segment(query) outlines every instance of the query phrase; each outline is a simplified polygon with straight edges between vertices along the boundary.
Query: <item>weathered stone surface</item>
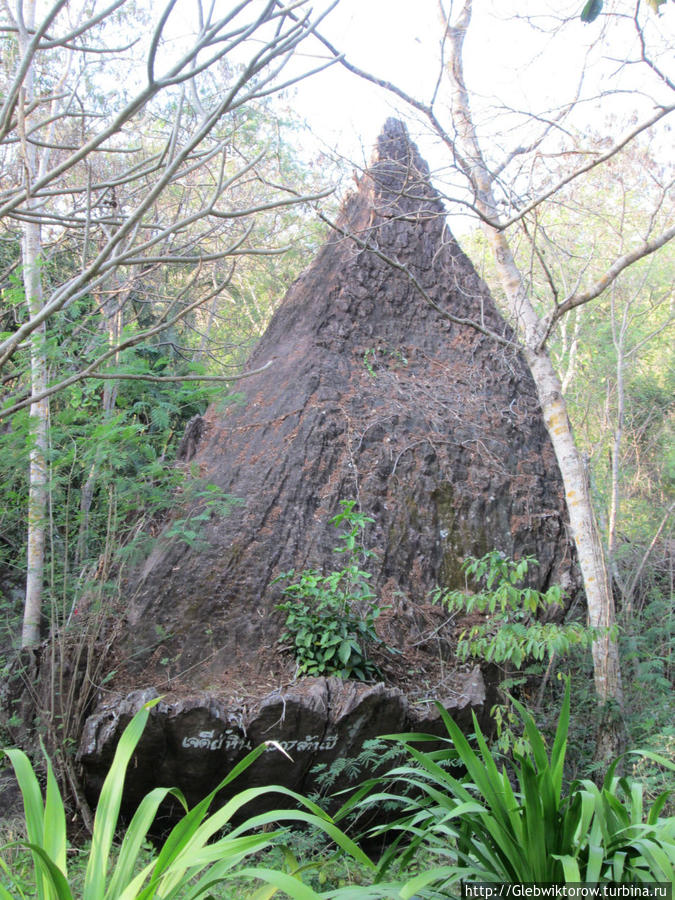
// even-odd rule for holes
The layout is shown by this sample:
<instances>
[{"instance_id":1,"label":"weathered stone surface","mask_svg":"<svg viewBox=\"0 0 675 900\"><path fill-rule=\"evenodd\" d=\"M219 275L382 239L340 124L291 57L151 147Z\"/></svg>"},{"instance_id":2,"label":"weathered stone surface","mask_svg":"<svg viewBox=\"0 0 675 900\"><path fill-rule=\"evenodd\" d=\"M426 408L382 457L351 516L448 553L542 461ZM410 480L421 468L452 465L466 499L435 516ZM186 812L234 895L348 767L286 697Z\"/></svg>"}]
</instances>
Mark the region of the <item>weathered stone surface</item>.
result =
<instances>
[{"instance_id":1,"label":"weathered stone surface","mask_svg":"<svg viewBox=\"0 0 675 900\"><path fill-rule=\"evenodd\" d=\"M312 770L319 763L329 766L338 757L357 757L365 741L384 734L420 730L444 734L438 715L410 705L401 690L381 684L369 685L329 678L313 678L267 694L253 710L225 703L205 694L157 704L151 712L146 729L129 768L125 789L126 812L132 811L147 791L156 786L180 786L191 806L211 791L252 748L266 741L275 742L287 752L287 757L273 744L246 773L245 777L233 782L230 794L247 787L278 784L308 794L317 786ZM125 697L114 695L86 722L79 753L92 801L98 796L122 730L141 706L158 695L154 689L134 691ZM470 672L455 675L456 695L442 700L452 714L461 721L471 710L482 712L486 693L478 667ZM345 780L336 782L336 791L349 785ZM246 814L265 808L264 800Z\"/></svg>"},{"instance_id":2,"label":"weathered stone surface","mask_svg":"<svg viewBox=\"0 0 675 900\"><path fill-rule=\"evenodd\" d=\"M18 783L12 771L5 769L0 772L0 826L7 835L11 826L15 824L15 820L21 820L23 813L23 806L22 797Z\"/></svg>"},{"instance_id":3,"label":"weathered stone surface","mask_svg":"<svg viewBox=\"0 0 675 900\"><path fill-rule=\"evenodd\" d=\"M428 180L428 170L401 124L390 119L380 137L373 165L344 207L336 232L283 301L250 360L250 370L269 367L236 386L246 399L224 409L216 402L205 415L206 429L192 460L205 479L245 502L226 516L212 519L205 532L206 547L190 548L176 540L161 539L132 586L127 647L144 667L158 627L172 637L161 645L172 674L191 667L189 682L206 686L223 671L250 662L261 675L275 672L280 621L273 608L281 592L273 577L290 568L335 567L335 531L328 523L343 498L358 498L361 510L376 520L366 539L378 555L370 564L376 588L388 587L418 604L435 585L459 586L462 558L496 547L511 555L531 553L541 561L537 586L570 579L572 552L567 538L560 476L540 414L534 386L521 358L468 326L453 324L428 305L406 273L389 265L378 253L393 258L413 276L438 306L461 318L476 320L501 333L509 334L486 288L444 224L442 204Z\"/></svg>"},{"instance_id":4,"label":"weathered stone surface","mask_svg":"<svg viewBox=\"0 0 675 900\"><path fill-rule=\"evenodd\" d=\"M532 554L542 562L534 585L576 582L573 554L567 537L561 480L539 410L534 385L521 358L467 325L450 321L425 300L419 288L442 310L509 335L487 290L445 225L442 204L430 183L428 170L401 124L390 119L379 140L373 164L345 205L336 229L312 265L290 289L251 358L249 369L261 371L237 385L242 402L214 404L186 437L184 456L203 478L244 501L226 516L211 518L197 547L164 537L128 583L129 604L126 633L117 647L122 696L95 711L83 737L82 758L92 795L101 785L119 730L147 693L123 694L134 686L170 694L156 707L129 775L128 797L131 804L153 784L180 785L192 802L212 788L255 742L273 739L289 749L293 762L270 750L248 774L246 784L278 782L303 791L312 788L311 767L357 754L365 739L404 728L443 734L434 697L470 725L470 711L491 706L480 672L457 672L453 656L457 622L425 599L432 587L462 585L461 560L495 547L510 555ZM378 659L388 684L367 686L322 679L293 682L294 663L277 647L283 623L275 608L281 589L273 578L287 569L335 569L336 532L328 521L347 497L375 521L367 534L373 587L389 607L379 620L383 635L402 654ZM409 699L428 701L422 712Z\"/></svg>"}]
</instances>

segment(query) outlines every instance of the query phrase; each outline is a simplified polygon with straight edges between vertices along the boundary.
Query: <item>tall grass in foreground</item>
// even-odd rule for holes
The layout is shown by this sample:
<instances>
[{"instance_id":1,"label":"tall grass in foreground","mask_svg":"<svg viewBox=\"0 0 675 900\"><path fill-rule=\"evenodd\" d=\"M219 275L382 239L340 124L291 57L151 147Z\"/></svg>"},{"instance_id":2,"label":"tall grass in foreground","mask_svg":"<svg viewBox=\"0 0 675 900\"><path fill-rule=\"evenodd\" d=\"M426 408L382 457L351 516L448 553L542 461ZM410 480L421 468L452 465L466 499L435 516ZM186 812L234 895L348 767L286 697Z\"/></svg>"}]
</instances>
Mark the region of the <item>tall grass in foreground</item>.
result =
<instances>
[{"instance_id":1,"label":"tall grass in foreground","mask_svg":"<svg viewBox=\"0 0 675 900\"><path fill-rule=\"evenodd\" d=\"M246 769L266 750L264 744L245 756L207 797L189 811L182 793L174 788L156 788L144 797L125 832L119 848L113 848L126 770L149 717L149 704L135 715L122 735L99 799L81 896L82 900L149 900L155 898L189 900L208 897L216 886L232 879L262 882L270 886L258 892L259 900L271 897L280 889L297 900L314 900L319 896L293 873L242 865L253 854L268 847L283 834L282 830L264 831L262 827L282 821L295 822L319 828L363 866L374 871L373 863L314 803L281 786L244 789L211 815L208 810L216 794ZM47 781L44 801L34 770L25 754L17 749L4 750L12 763L24 800L26 840L18 842L30 849L33 860L36 897L40 900L74 900L72 872L69 878L65 810L50 762L46 759ZM139 867L139 862L147 852L148 833L162 801L171 794L186 810L161 847L152 853L151 860ZM252 817L223 836L216 837L247 803L270 791L285 795L304 808L276 810ZM25 895L6 864L2 867L9 886L0 888L0 900L14 900Z\"/></svg>"},{"instance_id":2,"label":"tall grass in foreground","mask_svg":"<svg viewBox=\"0 0 675 900\"><path fill-rule=\"evenodd\" d=\"M124 730L99 800L82 889L76 895L83 900L213 900L231 885L237 899L268 900L279 891L293 900L416 900L458 896L460 881L565 883L569 881L634 883L675 882L675 817L660 817L669 792L662 792L647 809L640 782L616 776L616 764L611 766L600 788L588 780L575 781L566 793L563 778L570 708L568 683L550 755L530 713L514 701L523 722L525 752L515 753L511 770L499 769L474 716L476 750L444 710L440 709L448 732L447 747L424 752L419 745L439 738L416 733L390 736L402 743L409 760L386 775L366 782L343 808L342 813L395 801L403 812L394 822L371 830L389 843L377 867L315 804L282 786L242 790L220 809L208 814L216 793L245 770L266 749L263 745L246 756L202 802L189 811L180 790L158 787L143 799L118 846L113 846L126 770L147 721L149 708L141 709ZM67 869L65 809L48 759L45 800L31 765L21 750L7 750L23 794L27 840L19 842L32 852L35 888L30 895L42 900L74 900L76 875ZM361 883L319 892L303 881L317 866L284 850L285 870L250 859L286 837L286 830L262 831L263 827L282 821L317 827L358 864ZM147 835L161 802L171 794L186 811L161 847L148 852ZM270 790L288 797L299 807L261 814L234 828L229 823L245 804ZM8 887L0 887L0 900L23 898L21 880L0 857L0 869L9 880ZM670 761L645 754L673 771Z\"/></svg>"},{"instance_id":3,"label":"tall grass in foreground","mask_svg":"<svg viewBox=\"0 0 675 900\"><path fill-rule=\"evenodd\" d=\"M442 897L457 891L460 880L509 883L524 882L675 882L675 817L659 818L670 791L662 792L648 809L644 804L642 784L616 775L616 762L610 768L601 787L588 780L574 782L567 793L562 788L570 709L570 691L568 683L550 756L532 717L517 701L513 701L524 724L525 753L514 752L511 770L499 769L474 716L476 750L446 712L439 706L449 737L447 749L425 752L419 749L420 742L440 739L418 734L388 736L403 742L410 762L364 785L345 809L397 801L403 812L397 820L372 832L393 839L379 864L379 880L393 867L409 871L422 847L448 861L407 881L401 896ZM454 777L458 765L466 771L463 777ZM672 763L659 757L657 761L673 770Z\"/></svg>"}]
</instances>

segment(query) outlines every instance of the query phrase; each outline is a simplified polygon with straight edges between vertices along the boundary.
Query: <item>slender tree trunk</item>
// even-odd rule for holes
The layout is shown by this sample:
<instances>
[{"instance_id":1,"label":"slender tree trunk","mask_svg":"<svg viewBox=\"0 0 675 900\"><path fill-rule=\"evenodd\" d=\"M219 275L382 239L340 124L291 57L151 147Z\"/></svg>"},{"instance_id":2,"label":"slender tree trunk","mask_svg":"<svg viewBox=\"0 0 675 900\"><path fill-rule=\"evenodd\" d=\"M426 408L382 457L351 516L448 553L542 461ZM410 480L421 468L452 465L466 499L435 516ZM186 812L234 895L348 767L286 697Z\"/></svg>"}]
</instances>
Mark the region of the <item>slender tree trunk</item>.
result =
<instances>
[{"instance_id":1,"label":"slender tree trunk","mask_svg":"<svg viewBox=\"0 0 675 900\"><path fill-rule=\"evenodd\" d=\"M615 621L615 606L601 539L594 514L587 471L576 444L567 412L561 384L546 351L536 353L526 346L525 355L536 385L545 423L552 442L565 487L567 509L585 588L589 622L598 632L592 646L595 690L599 700L603 702L614 700L621 706L623 700L617 642L612 632Z\"/></svg>"},{"instance_id":2,"label":"slender tree trunk","mask_svg":"<svg viewBox=\"0 0 675 900\"><path fill-rule=\"evenodd\" d=\"M616 558L616 546L620 499L620 458L622 446L625 417L625 394L624 373L626 357L626 348L625 343L629 303L624 309L621 324L617 330L617 315L614 288L611 299L611 320L613 341L617 356L616 369L616 406L616 418L611 451L611 484L609 517L607 531L607 551L609 567L615 582L623 593L625 587L619 573ZM624 614L630 615L630 610L624 608Z\"/></svg>"},{"instance_id":3,"label":"slender tree trunk","mask_svg":"<svg viewBox=\"0 0 675 900\"><path fill-rule=\"evenodd\" d=\"M49 414L49 404L47 398L30 405L30 449L26 590L22 635L22 648L39 644L43 587L48 495L48 470L47 461ZM36 215L35 219L23 221L22 248L23 282L29 315L33 317L41 311L43 303L41 265L41 228L38 220L39 204L31 198L27 205ZM26 76L18 109L24 177L29 190L38 173L38 147L28 139L24 111L34 98L34 73L32 65ZM29 337L31 364L31 388L34 395L42 394L47 384L46 328L44 324ZM31 32L35 27L35 1L31 0L24 7L24 23L19 28L19 42L22 54L26 52Z\"/></svg>"},{"instance_id":4,"label":"slender tree trunk","mask_svg":"<svg viewBox=\"0 0 675 900\"><path fill-rule=\"evenodd\" d=\"M508 310L517 328L523 352L536 386L547 430L551 439L563 480L569 517L586 593L589 624L598 631L592 645L595 691L601 704L611 700L622 706L622 692L618 648L614 634L615 608L605 557L592 505L586 469L576 444L567 412L562 386L548 353L541 340L543 329L505 235L486 222L483 227L492 251L505 294ZM475 191L475 203L480 213L488 220L498 221L492 177L483 157L472 118L468 94L464 80L462 49L472 10L472 0L466 0L455 26L446 26L451 55L448 71L452 84L452 113L463 155L463 168ZM603 746L603 753L616 749L617 740L610 740L611 747Z\"/></svg>"},{"instance_id":5,"label":"slender tree trunk","mask_svg":"<svg viewBox=\"0 0 675 900\"><path fill-rule=\"evenodd\" d=\"M39 644L43 586L48 497L48 470L47 461L49 414L49 403L47 398L30 406L30 450L26 590L21 644L23 648ZM26 301L32 317L40 311L42 304L40 261L41 242L39 225L25 222L23 241L23 276ZM30 336L31 370L31 387L34 394L40 394L47 386L46 329L44 325Z\"/></svg>"},{"instance_id":6,"label":"slender tree trunk","mask_svg":"<svg viewBox=\"0 0 675 900\"><path fill-rule=\"evenodd\" d=\"M572 337L569 345L568 360L564 375L562 379L562 390L565 395L575 375L579 338L580 326L584 309L580 307L574 311L574 323Z\"/></svg>"},{"instance_id":7,"label":"slender tree trunk","mask_svg":"<svg viewBox=\"0 0 675 900\"><path fill-rule=\"evenodd\" d=\"M87 556L89 535L90 513L99 473L101 455L100 447L96 453L87 478L81 490L80 501L80 521L76 553L76 565L81 566ZM106 330L109 349L115 347L120 339L122 323L122 308L121 289L111 292L105 301L99 292L97 299L103 314L103 322ZM114 381L106 381L103 388L102 409L104 420L109 420L115 409L118 384ZM118 364L120 354L115 354L112 360L114 366Z\"/></svg>"}]
</instances>

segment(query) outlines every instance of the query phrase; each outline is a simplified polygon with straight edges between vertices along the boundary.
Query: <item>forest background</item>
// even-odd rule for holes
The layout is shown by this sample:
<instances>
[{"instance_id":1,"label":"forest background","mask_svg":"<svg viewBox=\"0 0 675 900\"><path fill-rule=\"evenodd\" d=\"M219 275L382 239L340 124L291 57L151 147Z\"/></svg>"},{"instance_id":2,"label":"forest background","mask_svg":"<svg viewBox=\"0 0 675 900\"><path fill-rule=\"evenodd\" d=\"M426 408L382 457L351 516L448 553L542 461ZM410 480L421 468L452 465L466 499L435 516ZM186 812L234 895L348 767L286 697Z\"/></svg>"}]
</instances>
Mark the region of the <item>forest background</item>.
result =
<instances>
[{"instance_id":1,"label":"forest background","mask_svg":"<svg viewBox=\"0 0 675 900\"><path fill-rule=\"evenodd\" d=\"M121 0L110 5L32 2L2 5L0 252L0 400L0 578L5 675L13 670L19 649L36 648L50 634L54 681L68 681L60 659L74 633L94 686L111 676L99 647L108 613L120 603L124 567L147 552L177 492L194 491L195 509L225 502L173 464L185 424L211 402L226 403L228 383L236 378L284 292L316 252L353 175L363 173L363 154L387 113L402 115L430 163L454 231L513 325L546 404L546 380L556 376L572 427L567 454L587 491L588 535L578 537L607 578L590 623L601 629L592 658L574 658L579 745L597 708L587 673L595 673L595 696L618 707L631 742L674 758L672 715L673 660L674 314L672 113L673 4L640 2L483 4L471 22L472 3L422 3L412 36L403 10L369 4L363 25L347 1L308 7L306 3L189 4L194 21L176 1L159 11ZM67 757L88 700L83 696L52 702L69 694L63 685L50 697L34 697L47 744ZM356 137L337 113L345 105L369 120ZM185 541L198 540L200 513L177 524ZM17 713L2 725L11 743L25 725ZM396 38L378 37L385 20L400 23Z\"/></svg>"}]
</instances>

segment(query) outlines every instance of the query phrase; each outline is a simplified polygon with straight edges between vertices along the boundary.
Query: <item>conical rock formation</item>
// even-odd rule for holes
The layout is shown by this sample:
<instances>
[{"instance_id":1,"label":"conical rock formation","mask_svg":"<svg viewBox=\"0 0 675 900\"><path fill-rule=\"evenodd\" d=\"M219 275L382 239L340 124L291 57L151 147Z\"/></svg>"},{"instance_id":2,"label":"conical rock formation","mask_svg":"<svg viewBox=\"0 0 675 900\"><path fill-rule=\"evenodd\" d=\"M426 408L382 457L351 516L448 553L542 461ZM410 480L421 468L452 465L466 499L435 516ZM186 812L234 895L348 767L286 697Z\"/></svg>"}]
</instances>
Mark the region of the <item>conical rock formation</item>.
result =
<instances>
[{"instance_id":1,"label":"conical rock formation","mask_svg":"<svg viewBox=\"0 0 675 900\"><path fill-rule=\"evenodd\" d=\"M190 464L201 478L244 502L207 522L201 545L191 548L177 539L162 538L129 588L128 628L120 653L129 657L129 676L137 689L160 683L213 693L225 685L231 696L258 699L292 677L293 665L277 648L283 621L274 608L282 590L273 578L291 568L339 569L333 552L337 534L329 523L343 499L356 499L361 511L375 520L365 539L376 555L369 561L373 588L390 604L387 639L405 653L414 646L446 659L452 644L452 624L425 602L431 588L462 586L461 560L496 547L509 555L533 554L540 562L536 586L575 581L571 547L566 535L562 482L538 406L534 385L520 356L471 327L446 318L473 320L507 337L509 332L486 288L446 226L443 207L429 180L429 171L399 121L387 121L370 168L344 206L336 227L313 263L289 290L250 360L249 370L263 370L239 382L241 401L209 408L200 442L190 448ZM475 706L485 698L475 670L452 686L435 687L443 701L455 691ZM336 722L341 687L320 687L333 705L313 727L320 743ZM92 720L84 752L85 761L104 749L107 711ZM228 721L225 707L193 722L195 734L217 731L212 721ZM406 703L398 704L393 731L407 719ZM167 722L190 712L174 706L166 711ZM180 746L168 730L162 746ZM202 695L193 708L209 709ZM467 678L474 688L462 693Z\"/></svg>"},{"instance_id":2,"label":"conical rock formation","mask_svg":"<svg viewBox=\"0 0 675 900\"><path fill-rule=\"evenodd\" d=\"M250 369L268 368L237 386L244 398L223 411L216 402L206 414L206 432L191 463L204 479L244 502L205 529L206 546L191 548L177 540L161 541L144 566L128 618L135 651L152 644L157 628L174 636L167 649L180 669L210 658L203 668L217 671L245 653L264 666L259 652L274 656L280 621L271 613L281 590L271 580L287 568L335 567L336 532L328 523L343 498L356 498L362 511L376 520L366 538L378 556L372 565L375 587L398 591L416 605L436 586L460 587L462 558L496 547L509 555L532 554L540 561L539 586L569 576L571 549L566 537L561 480L540 414L533 383L521 358L471 327L454 324L431 307L410 275L434 303L458 318L474 320L501 334L509 333L485 287L445 225L442 204L430 184L428 169L400 123L389 119L378 142L374 163L342 210L337 231L284 299L250 360Z\"/></svg>"}]
</instances>

